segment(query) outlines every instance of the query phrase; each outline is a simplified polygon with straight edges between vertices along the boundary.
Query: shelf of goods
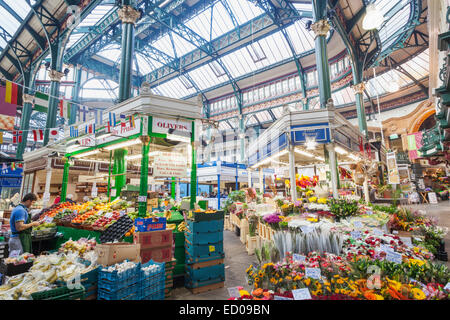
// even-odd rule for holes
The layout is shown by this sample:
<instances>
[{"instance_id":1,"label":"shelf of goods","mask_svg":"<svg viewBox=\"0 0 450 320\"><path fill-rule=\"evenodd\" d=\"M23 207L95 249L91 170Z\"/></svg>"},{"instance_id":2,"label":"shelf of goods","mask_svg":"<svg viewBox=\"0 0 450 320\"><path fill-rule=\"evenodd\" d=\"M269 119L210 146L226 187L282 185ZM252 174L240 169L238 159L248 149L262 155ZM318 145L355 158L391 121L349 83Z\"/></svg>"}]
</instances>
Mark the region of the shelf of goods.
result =
<instances>
[{"instance_id":1,"label":"shelf of goods","mask_svg":"<svg viewBox=\"0 0 450 320\"><path fill-rule=\"evenodd\" d=\"M189 217L186 223L185 240L186 268L185 287L195 294L217 289L224 286L225 276L223 239L224 217L223 211L211 212L206 211L204 212L196 212L194 216Z\"/></svg>"}]
</instances>

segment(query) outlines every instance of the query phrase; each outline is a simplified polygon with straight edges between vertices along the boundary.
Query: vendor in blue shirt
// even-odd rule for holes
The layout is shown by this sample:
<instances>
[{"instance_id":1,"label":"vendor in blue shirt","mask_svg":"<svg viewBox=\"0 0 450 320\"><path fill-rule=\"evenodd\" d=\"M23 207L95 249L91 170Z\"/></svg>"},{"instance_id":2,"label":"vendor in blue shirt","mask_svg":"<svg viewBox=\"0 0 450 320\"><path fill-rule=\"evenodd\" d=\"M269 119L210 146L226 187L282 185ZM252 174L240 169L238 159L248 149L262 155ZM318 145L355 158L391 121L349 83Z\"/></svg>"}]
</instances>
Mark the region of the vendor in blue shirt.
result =
<instances>
[{"instance_id":1,"label":"vendor in blue shirt","mask_svg":"<svg viewBox=\"0 0 450 320\"><path fill-rule=\"evenodd\" d=\"M10 221L11 235L9 241L9 256L14 251L18 250L20 254L27 252L28 253L32 253L32 242L31 235L32 227L40 225L43 221L39 221L31 222L31 216L28 212L29 209L37 199L36 195L32 193L27 193L24 197L19 205L13 209L11 214Z\"/></svg>"}]
</instances>

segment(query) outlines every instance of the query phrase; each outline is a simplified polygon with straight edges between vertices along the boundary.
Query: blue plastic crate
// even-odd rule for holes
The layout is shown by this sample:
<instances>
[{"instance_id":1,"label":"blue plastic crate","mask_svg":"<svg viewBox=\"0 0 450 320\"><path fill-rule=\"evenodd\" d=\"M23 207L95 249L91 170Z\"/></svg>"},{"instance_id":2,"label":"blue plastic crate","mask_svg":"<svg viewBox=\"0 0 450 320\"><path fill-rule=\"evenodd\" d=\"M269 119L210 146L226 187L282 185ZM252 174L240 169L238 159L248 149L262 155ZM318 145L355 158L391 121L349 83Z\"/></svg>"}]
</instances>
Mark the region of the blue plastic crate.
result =
<instances>
[{"instance_id":1,"label":"blue plastic crate","mask_svg":"<svg viewBox=\"0 0 450 320\"><path fill-rule=\"evenodd\" d=\"M221 242L223 242L223 231L213 232L204 232L200 233L196 232L191 232L190 232L189 228L188 231L185 231L185 239L186 239L192 244L211 244Z\"/></svg>"},{"instance_id":2,"label":"blue plastic crate","mask_svg":"<svg viewBox=\"0 0 450 320\"><path fill-rule=\"evenodd\" d=\"M136 298L130 299L129 296L133 294L134 294L135 296L138 291L138 283L129 286L121 289L117 291L111 291L104 288L99 287L98 290L98 300L104 299L107 300L133 300Z\"/></svg>"},{"instance_id":3,"label":"blue plastic crate","mask_svg":"<svg viewBox=\"0 0 450 320\"><path fill-rule=\"evenodd\" d=\"M164 289L163 289L144 297L139 300L164 300Z\"/></svg>"},{"instance_id":4,"label":"blue plastic crate","mask_svg":"<svg viewBox=\"0 0 450 320\"><path fill-rule=\"evenodd\" d=\"M98 288L100 289L104 289L109 291L112 292L118 291L122 289L135 284L139 282L139 278L136 274L135 276L130 278L119 281L99 280L98 283Z\"/></svg>"},{"instance_id":5,"label":"blue plastic crate","mask_svg":"<svg viewBox=\"0 0 450 320\"><path fill-rule=\"evenodd\" d=\"M139 271L139 279L140 281L145 280L152 277L157 277L161 274L164 275L165 271L165 264L163 261L162 263L153 261L154 260L150 260L146 263L141 265ZM160 268L152 272L144 272L142 269L152 265L156 265Z\"/></svg>"},{"instance_id":6,"label":"blue plastic crate","mask_svg":"<svg viewBox=\"0 0 450 320\"><path fill-rule=\"evenodd\" d=\"M223 245L223 241L215 243L208 244L202 245L204 244L190 244L190 243L186 241L185 244L185 248L189 255L193 257L207 256L213 254L219 254L224 253Z\"/></svg>"},{"instance_id":7,"label":"blue plastic crate","mask_svg":"<svg viewBox=\"0 0 450 320\"><path fill-rule=\"evenodd\" d=\"M121 282L139 275L140 265L141 264L135 264L135 267L127 270L121 273L118 273L116 269L112 272L106 271L107 268L101 268L98 273L98 279L99 281L104 280L106 280L110 282Z\"/></svg>"},{"instance_id":8,"label":"blue plastic crate","mask_svg":"<svg viewBox=\"0 0 450 320\"><path fill-rule=\"evenodd\" d=\"M224 278L225 276L225 268L224 264L220 264L218 265L210 266L197 269L193 269L188 265L186 265L186 274L188 278L192 281L204 281L212 279L220 278L220 277Z\"/></svg>"},{"instance_id":9,"label":"blue plastic crate","mask_svg":"<svg viewBox=\"0 0 450 320\"><path fill-rule=\"evenodd\" d=\"M164 217L157 217L158 221L153 223L152 218L136 218L134 223L136 231L141 232L147 232L152 231L165 230L166 229L166 225L167 219Z\"/></svg>"},{"instance_id":10,"label":"blue plastic crate","mask_svg":"<svg viewBox=\"0 0 450 320\"><path fill-rule=\"evenodd\" d=\"M219 277L214 279L210 279L205 281L194 281L186 277L185 278L185 287L188 288L195 288L202 287L204 286L222 282L225 281L225 277Z\"/></svg>"},{"instance_id":11,"label":"blue plastic crate","mask_svg":"<svg viewBox=\"0 0 450 320\"><path fill-rule=\"evenodd\" d=\"M226 256L225 255L224 253L212 253L207 255L194 257L188 254L190 253L186 252L185 257L185 263L187 264L191 264L196 263L209 261L213 260L222 259Z\"/></svg>"},{"instance_id":12,"label":"blue plastic crate","mask_svg":"<svg viewBox=\"0 0 450 320\"><path fill-rule=\"evenodd\" d=\"M207 221L195 222L191 220L187 220L186 223L187 228L193 233L202 232L216 232L223 231L224 229L224 221L223 219L221 220L215 220Z\"/></svg>"},{"instance_id":13,"label":"blue plastic crate","mask_svg":"<svg viewBox=\"0 0 450 320\"><path fill-rule=\"evenodd\" d=\"M163 292L165 288L165 284L164 280L162 280L157 283L155 283L148 287L140 287L138 293L140 298L139 299L139 300L143 299L143 298L156 293L162 290Z\"/></svg>"}]
</instances>

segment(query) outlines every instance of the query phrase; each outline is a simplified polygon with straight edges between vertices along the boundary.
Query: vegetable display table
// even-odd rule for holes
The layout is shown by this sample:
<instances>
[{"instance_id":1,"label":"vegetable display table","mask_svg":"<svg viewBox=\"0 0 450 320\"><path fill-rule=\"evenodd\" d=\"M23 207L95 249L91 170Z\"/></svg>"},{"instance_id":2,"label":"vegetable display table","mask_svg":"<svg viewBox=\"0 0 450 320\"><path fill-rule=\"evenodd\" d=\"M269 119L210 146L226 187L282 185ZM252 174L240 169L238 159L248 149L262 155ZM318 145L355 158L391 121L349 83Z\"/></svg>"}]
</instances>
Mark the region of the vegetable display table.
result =
<instances>
[{"instance_id":1,"label":"vegetable display table","mask_svg":"<svg viewBox=\"0 0 450 320\"><path fill-rule=\"evenodd\" d=\"M70 239L74 240L75 241L80 239L81 238L95 238L98 244L99 243L100 243L99 237L100 239L101 232L97 231L91 231L82 229L78 229L69 227L58 226L58 232L62 233L64 235L56 241L56 248L59 248L62 244ZM121 240L124 242L133 243L133 237L126 237Z\"/></svg>"}]
</instances>

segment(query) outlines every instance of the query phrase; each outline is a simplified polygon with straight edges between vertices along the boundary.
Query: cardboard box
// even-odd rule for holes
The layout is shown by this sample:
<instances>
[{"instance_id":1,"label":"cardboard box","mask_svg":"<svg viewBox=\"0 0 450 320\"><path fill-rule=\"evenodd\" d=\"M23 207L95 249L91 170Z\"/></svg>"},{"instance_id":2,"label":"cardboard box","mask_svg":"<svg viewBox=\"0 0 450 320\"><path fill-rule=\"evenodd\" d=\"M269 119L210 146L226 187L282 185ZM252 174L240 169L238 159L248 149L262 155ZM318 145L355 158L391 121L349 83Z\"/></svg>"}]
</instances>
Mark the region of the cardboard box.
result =
<instances>
[{"instance_id":1,"label":"cardboard box","mask_svg":"<svg viewBox=\"0 0 450 320\"><path fill-rule=\"evenodd\" d=\"M97 253L98 257L97 263L102 264L100 265L108 266L127 260L136 262L140 262L140 244L134 244L126 243L122 242L122 243L97 244L95 248L95 252Z\"/></svg>"},{"instance_id":2,"label":"cardboard box","mask_svg":"<svg viewBox=\"0 0 450 320\"><path fill-rule=\"evenodd\" d=\"M169 246L154 248L141 249L140 252L141 262L144 263L149 262L147 261L152 260L156 262L168 262L172 260L172 245Z\"/></svg>"},{"instance_id":3,"label":"cardboard box","mask_svg":"<svg viewBox=\"0 0 450 320\"><path fill-rule=\"evenodd\" d=\"M134 238L133 240L135 244L139 243L142 250L143 249L154 248L159 247L163 247L172 245L173 239L173 235L172 230L159 230L161 231L138 232L134 233Z\"/></svg>"}]
</instances>

